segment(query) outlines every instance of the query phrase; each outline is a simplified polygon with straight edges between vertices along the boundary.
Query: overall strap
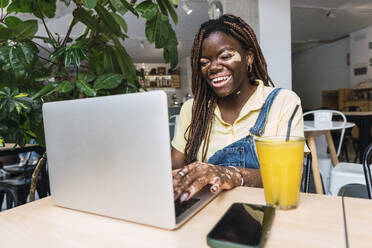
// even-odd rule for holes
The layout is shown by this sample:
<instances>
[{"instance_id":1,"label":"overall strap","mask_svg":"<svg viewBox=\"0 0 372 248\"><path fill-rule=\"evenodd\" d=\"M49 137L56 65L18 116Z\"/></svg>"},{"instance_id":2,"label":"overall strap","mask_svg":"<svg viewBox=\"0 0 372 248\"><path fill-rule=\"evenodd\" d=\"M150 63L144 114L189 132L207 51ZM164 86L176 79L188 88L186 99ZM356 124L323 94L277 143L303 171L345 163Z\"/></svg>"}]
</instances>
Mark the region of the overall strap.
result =
<instances>
[{"instance_id":1,"label":"overall strap","mask_svg":"<svg viewBox=\"0 0 372 248\"><path fill-rule=\"evenodd\" d=\"M265 126L267 118L269 112L273 102L275 98L281 89L282 88L275 88L268 96L266 99L264 104L254 125L250 130L251 134L258 136L262 136Z\"/></svg>"}]
</instances>

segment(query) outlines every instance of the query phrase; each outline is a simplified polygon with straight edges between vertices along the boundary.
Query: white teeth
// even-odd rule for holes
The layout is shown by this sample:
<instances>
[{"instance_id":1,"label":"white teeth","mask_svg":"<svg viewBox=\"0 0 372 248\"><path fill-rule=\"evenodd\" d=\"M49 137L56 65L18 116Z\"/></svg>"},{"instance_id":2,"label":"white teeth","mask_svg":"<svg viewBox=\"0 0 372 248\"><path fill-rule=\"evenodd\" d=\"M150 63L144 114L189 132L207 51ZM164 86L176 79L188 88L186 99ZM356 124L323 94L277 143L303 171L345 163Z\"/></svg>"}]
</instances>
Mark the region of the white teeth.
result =
<instances>
[{"instance_id":1,"label":"white teeth","mask_svg":"<svg viewBox=\"0 0 372 248\"><path fill-rule=\"evenodd\" d=\"M215 82L228 79L229 77L230 76L227 76L223 77L218 77L213 79L212 82Z\"/></svg>"}]
</instances>

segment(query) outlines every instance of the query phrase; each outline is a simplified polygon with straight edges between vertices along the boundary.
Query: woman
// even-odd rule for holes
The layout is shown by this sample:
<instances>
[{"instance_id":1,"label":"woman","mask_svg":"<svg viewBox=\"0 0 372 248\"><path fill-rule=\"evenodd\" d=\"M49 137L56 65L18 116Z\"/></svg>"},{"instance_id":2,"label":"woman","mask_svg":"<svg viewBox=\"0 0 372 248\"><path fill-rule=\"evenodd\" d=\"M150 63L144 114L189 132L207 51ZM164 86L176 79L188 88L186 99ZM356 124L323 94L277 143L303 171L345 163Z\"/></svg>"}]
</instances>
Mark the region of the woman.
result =
<instances>
[{"instance_id":1,"label":"woman","mask_svg":"<svg viewBox=\"0 0 372 248\"><path fill-rule=\"evenodd\" d=\"M271 87L273 83L268 75L266 63L252 28L240 18L232 15L224 15L218 19L208 21L201 26L194 40L191 59L192 73L192 91L195 99L187 101L182 107L175 136L172 142L172 160L174 172L174 196L182 202L189 199L207 184L211 185L211 192L216 193L223 189L231 189L240 185L262 187L257 157L254 145L254 137L265 136L285 136L289 119L297 104L301 106L300 99L292 91ZM303 129L302 110L299 108L292 122L291 135L304 137Z\"/></svg>"}]
</instances>

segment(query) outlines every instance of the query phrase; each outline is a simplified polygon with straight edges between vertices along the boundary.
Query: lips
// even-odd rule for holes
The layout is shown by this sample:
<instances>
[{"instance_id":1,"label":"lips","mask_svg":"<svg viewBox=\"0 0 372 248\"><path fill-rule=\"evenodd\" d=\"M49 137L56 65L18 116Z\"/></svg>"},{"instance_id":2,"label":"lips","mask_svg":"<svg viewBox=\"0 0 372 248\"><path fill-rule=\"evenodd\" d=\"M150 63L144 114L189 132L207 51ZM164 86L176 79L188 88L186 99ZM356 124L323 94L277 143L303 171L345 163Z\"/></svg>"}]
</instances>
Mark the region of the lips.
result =
<instances>
[{"instance_id":1,"label":"lips","mask_svg":"<svg viewBox=\"0 0 372 248\"><path fill-rule=\"evenodd\" d=\"M232 77L232 75L228 75L230 76L226 76L216 77L211 80L211 83L213 87L218 88L225 86L229 81Z\"/></svg>"}]
</instances>

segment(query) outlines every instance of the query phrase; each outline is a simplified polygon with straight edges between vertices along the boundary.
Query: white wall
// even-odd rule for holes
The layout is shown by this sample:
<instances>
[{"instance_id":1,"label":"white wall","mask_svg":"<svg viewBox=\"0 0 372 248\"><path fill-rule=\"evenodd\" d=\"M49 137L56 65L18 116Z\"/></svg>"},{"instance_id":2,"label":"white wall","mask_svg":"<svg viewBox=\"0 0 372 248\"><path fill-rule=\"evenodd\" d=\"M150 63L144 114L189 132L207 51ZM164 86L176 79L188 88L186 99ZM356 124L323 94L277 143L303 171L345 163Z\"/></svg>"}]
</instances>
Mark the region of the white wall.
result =
<instances>
[{"instance_id":1,"label":"white wall","mask_svg":"<svg viewBox=\"0 0 372 248\"><path fill-rule=\"evenodd\" d=\"M346 64L346 55L349 51L349 37L336 42L319 46L293 54L292 60L293 80L293 89L300 97L304 108L309 109L317 108L321 107L321 90L330 90L350 87L349 82L349 68Z\"/></svg>"},{"instance_id":2,"label":"white wall","mask_svg":"<svg viewBox=\"0 0 372 248\"><path fill-rule=\"evenodd\" d=\"M267 63L269 75L276 86L284 88L291 89L292 87L291 58L291 33L290 10L290 0L259 0L258 5L259 15L260 45Z\"/></svg>"},{"instance_id":3,"label":"white wall","mask_svg":"<svg viewBox=\"0 0 372 248\"><path fill-rule=\"evenodd\" d=\"M240 17L251 26L254 31L256 35L258 40L259 40L259 35L260 29L259 31L258 8L258 0L221 0L221 2L223 6L223 10L224 14L233 14Z\"/></svg>"},{"instance_id":4,"label":"white wall","mask_svg":"<svg viewBox=\"0 0 372 248\"><path fill-rule=\"evenodd\" d=\"M367 28L366 28L350 34L350 65L351 63L350 70L350 87L355 86L357 83L365 81L372 78L372 69L370 61L372 57L372 50L369 46L369 42L372 42L372 26ZM354 75L354 68L367 68L367 73L363 75Z\"/></svg>"}]
</instances>

